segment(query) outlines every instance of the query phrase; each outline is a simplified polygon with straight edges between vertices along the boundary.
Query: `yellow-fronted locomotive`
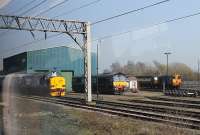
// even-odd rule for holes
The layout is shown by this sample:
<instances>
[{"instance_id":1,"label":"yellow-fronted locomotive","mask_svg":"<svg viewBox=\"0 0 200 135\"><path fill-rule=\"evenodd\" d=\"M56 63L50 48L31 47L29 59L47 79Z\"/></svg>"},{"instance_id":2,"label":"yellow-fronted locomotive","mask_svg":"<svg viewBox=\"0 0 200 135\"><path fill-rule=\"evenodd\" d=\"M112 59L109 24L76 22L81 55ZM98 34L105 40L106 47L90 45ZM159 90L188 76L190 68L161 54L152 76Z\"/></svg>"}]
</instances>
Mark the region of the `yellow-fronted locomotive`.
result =
<instances>
[{"instance_id":1,"label":"yellow-fronted locomotive","mask_svg":"<svg viewBox=\"0 0 200 135\"><path fill-rule=\"evenodd\" d=\"M64 77L60 76L52 76L54 77L50 77L49 80L49 85L50 95L53 96L65 96L66 90L66 83Z\"/></svg>"},{"instance_id":2,"label":"yellow-fronted locomotive","mask_svg":"<svg viewBox=\"0 0 200 135\"><path fill-rule=\"evenodd\" d=\"M172 84L174 88L179 89L182 83L182 79L180 75L179 74L175 74L172 79Z\"/></svg>"},{"instance_id":3,"label":"yellow-fronted locomotive","mask_svg":"<svg viewBox=\"0 0 200 135\"><path fill-rule=\"evenodd\" d=\"M175 75L167 76L137 76L138 84L139 84L139 88L150 89L148 88L153 89L162 89L164 87L167 89L178 89L180 88L182 83L182 79L180 75L178 74L173 74Z\"/></svg>"},{"instance_id":4,"label":"yellow-fronted locomotive","mask_svg":"<svg viewBox=\"0 0 200 135\"><path fill-rule=\"evenodd\" d=\"M159 88L163 88L163 84L165 87L165 89L179 89L180 88L182 83L182 79L180 75L178 74L173 74L175 75L167 76L162 76L158 77L159 82L158 80L158 82Z\"/></svg>"},{"instance_id":5,"label":"yellow-fronted locomotive","mask_svg":"<svg viewBox=\"0 0 200 135\"><path fill-rule=\"evenodd\" d=\"M115 74L112 76L113 80L113 88L115 89L115 93L123 93L129 86L128 80L126 76L125 75L121 73L116 73L118 74Z\"/></svg>"},{"instance_id":6,"label":"yellow-fronted locomotive","mask_svg":"<svg viewBox=\"0 0 200 135\"><path fill-rule=\"evenodd\" d=\"M51 75L43 73L17 73L12 76L12 84L15 88L13 91L13 93L20 95L29 95L46 96L65 96L66 92L66 83L65 78L59 75ZM2 90L3 81L6 76L1 76L0 79L0 90Z\"/></svg>"},{"instance_id":7,"label":"yellow-fronted locomotive","mask_svg":"<svg viewBox=\"0 0 200 135\"><path fill-rule=\"evenodd\" d=\"M128 79L125 74L121 73L114 73L116 74L110 73L106 73L108 74L102 74L98 76L98 90L100 94L121 94L128 89L129 86ZM73 90L76 92L84 93L84 77L73 77L72 86ZM96 93L97 91L97 78L96 76L92 76L92 89L93 93Z\"/></svg>"}]
</instances>

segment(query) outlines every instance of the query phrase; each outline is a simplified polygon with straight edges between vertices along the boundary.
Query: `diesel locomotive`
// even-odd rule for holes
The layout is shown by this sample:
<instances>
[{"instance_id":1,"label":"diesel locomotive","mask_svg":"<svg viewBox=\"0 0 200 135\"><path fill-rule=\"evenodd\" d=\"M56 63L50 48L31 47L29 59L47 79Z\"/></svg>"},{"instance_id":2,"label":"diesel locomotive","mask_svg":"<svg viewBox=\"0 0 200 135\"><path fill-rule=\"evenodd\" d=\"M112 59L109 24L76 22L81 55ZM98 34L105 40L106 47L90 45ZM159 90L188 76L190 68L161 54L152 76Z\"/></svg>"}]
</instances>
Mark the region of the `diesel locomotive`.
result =
<instances>
[{"instance_id":1,"label":"diesel locomotive","mask_svg":"<svg viewBox=\"0 0 200 135\"><path fill-rule=\"evenodd\" d=\"M101 94L121 94L128 89L129 85L128 80L125 74L121 73L117 73L113 74L111 73L107 73L109 74L102 74L98 76L98 92ZM83 93L84 91L84 77L73 77L72 84L72 89L76 92ZM93 93L96 93L97 91L97 78L96 76L92 76L92 89Z\"/></svg>"},{"instance_id":2,"label":"diesel locomotive","mask_svg":"<svg viewBox=\"0 0 200 135\"><path fill-rule=\"evenodd\" d=\"M182 79L180 75L178 74L173 74L175 75L167 76L138 76L136 77L138 82L139 88L154 89L164 89L162 88L169 89L178 89L180 88L182 83Z\"/></svg>"},{"instance_id":3,"label":"diesel locomotive","mask_svg":"<svg viewBox=\"0 0 200 135\"><path fill-rule=\"evenodd\" d=\"M6 77L12 76L12 85L14 86L14 90L13 88L12 92L20 95L29 95L48 96L65 96L66 92L66 83L65 78L59 75L53 76L43 73L35 73L31 74L23 73L18 73L16 74L4 76L0 76L0 83L1 91L3 88L3 83Z\"/></svg>"}]
</instances>

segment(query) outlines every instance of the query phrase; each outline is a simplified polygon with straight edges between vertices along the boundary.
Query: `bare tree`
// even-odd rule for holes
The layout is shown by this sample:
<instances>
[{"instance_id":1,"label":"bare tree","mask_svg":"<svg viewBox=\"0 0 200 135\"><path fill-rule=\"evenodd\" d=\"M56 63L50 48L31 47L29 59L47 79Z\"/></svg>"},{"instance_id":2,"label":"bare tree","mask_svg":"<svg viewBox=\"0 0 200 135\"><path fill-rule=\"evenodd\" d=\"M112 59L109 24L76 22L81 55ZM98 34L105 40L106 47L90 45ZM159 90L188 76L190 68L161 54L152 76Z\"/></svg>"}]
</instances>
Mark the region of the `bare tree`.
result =
<instances>
[{"instance_id":1,"label":"bare tree","mask_svg":"<svg viewBox=\"0 0 200 135\"><path fill-rule=\"evenodd\" d=\"M166 75L166 65L164 64L159 63L158 61L154 60L153 62L153 66L143 62L139 62L135 63L132 61L127 61L127 65L126 63L123 67L119 62L112 63L111 68L111 72L115 73L118 72L122 72L126 74L138 76L136 75ZM188 66L186 64L182 63L172 63L170 64L169 65L169 75L178 74L182 75L184 79L191 80L195 80L196 78L194 71ZM107 71L109 70L104 70Z\"/></svg>"},{"instance_id":2,"label":"bare tree","mask_svg":"<svg viewBox=\"0 0 200 135\"><path fill-rule=\"evenodd\" d=\"M155 70L157 71L158 75L164 75L166 72L166 65L162 64L155 60L153 62L156 69Z\"/></svg>"},{"instance_id":3,"label":"bare tree","mask_svg":"<svg viewBox=\"0 0 200 135\"><path fill-rule=\"evenodd\" d=\"M114 73L118 72L122 72L122 68L119 62L114 62L116 63L112 63L111 67L111 71Z\"/></svg>"}]
</instances>

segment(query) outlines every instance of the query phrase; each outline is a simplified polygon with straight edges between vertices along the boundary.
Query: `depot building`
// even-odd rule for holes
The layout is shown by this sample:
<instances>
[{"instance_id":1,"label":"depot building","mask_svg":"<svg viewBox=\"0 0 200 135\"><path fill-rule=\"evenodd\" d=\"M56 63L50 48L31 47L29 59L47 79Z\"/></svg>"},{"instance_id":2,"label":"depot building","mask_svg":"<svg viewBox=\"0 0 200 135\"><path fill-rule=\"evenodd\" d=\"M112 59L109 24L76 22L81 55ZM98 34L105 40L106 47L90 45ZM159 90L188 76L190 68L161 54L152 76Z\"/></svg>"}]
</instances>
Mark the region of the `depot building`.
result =
<instances>
[{"instance_id":1,"label":"depot building","mask_svg":"<svg viewBox=\"0 0 200 135\"><path fill-rule=\"evenodd\" d=\"M61 46L63 47L58 47L50 48L39 50L25 52L12 56L3 59L3 72L6 74L19 72L28 73L41 73L50 72L55 69L60 72L62 76L64 76L68 84L67 87L68 91L72 91L72 77L75 76L83 76L84 74L84 65L83 52L79 49L69 47ZM91 63L92 75L96 75L96 54L92 52L91 57Z\"/></svg>"}]
</instances>

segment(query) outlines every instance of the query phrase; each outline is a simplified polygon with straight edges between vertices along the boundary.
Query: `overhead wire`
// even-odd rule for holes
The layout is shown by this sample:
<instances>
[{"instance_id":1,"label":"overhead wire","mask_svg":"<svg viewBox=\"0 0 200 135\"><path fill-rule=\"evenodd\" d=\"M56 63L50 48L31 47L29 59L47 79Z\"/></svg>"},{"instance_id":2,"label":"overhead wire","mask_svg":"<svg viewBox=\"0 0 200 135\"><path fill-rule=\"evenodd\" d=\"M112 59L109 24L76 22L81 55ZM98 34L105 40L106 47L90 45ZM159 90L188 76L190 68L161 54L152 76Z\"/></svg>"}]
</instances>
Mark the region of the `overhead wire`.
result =
<instances>
[{"instance_id":1,"label":"overhead wire","mask_svg":"<svg viewBox=\"0 0 200 135\"><path fill-rule=\"evenodd\" d=\"M91 25L93 25L103 22L116 18L122 16L135 12L137 12L151 7L156 6L163 3L170 1L171 0L164 0L162 1L148 5L144 7L136 9L126 12L124 12L120 14L114 16L104 19L91 23ZM35 40L31 42L31 44L34 43L38 42L38 40ZM58 36L58 34L54 34L56 35L52 35L51 38L54 37ZM42 41L40 38L39 41ZM48 38L50 38L49 36ZM45 40L44 38L43 40Z\"/></svg>"},{"instance_id":2,"label":"overhead wire","mask_svg":"<svg viewBox=\"0 0 200 135\"><path fill-rule=\"evenodd\" d=\"M181 20L188 19L188 18L200 15L200 12L196 12L196 13L191 14L179 17L174 18L172 19L168 19L164 21L162 21L158 23L156 23L150 26L150 27L157 26L163 24L169 23ZM103 37L97 38L91 41L96 41L108 38L112 38L113 37L122 35L132 32L132 30L129 30L127 31L115 34L109 35ZM22 46L24 47L25 46L29 46L31 44L39 42L44 40L43 38L41 39L35 40L31 42L23 44ZM10 49L9 49L3 52L13 51L12 50L19 48L21 48L21 44L20 46ZM61 35L61 33L60 33L58 34L57 34L49 36L49 38L51 38Z\"/></svg>"},{"instance_id":3,"label":"overhead wire","mask_svg":"<svg viewBox=\"0 0 200 135\"><path fill-rule=\"evenodd\" d=\"M34 17L38 17L38 16L48 12L53 9L63 4L68 1L70 0L65 0L49 8L44 11L41 12L34 16ZM38 7L42 4L46 2L48 0L44 0L38 4L27 10L25 10L27 11L22 13L25 13L30 12L32 10ZM8 32L10 31L8 30L6 31L1 34L0 35L3 35L7 33ZM32 2L31 0L30 4ZM36 0L32 0L34 1Z\"/></svg>"},{"instance_id":4,"label":"overhead wire","mask_svg":"<svg viewBox=\"0 0 200 135\"><path fill-rule=\"evenodd\" d=\"M42 4L46 2L48 0L44 0L42 1L36 5L35 5L23 12L18 15L21 16L29 12L38 7ZM6 31L1 33L0 36L1 37L10 31L8 30ZM29 3L32 4L34 0Z\"/></svg>"},{"instance_id":5,"label":"overhead wire","mask_svg":"<svg viewBox=\"0 0 200 135\"><path fill-rule=\"evenodd\" d=\"M8 14L14 14L21 11L22 10L26 7L30 5L36 1L37 0L33 0L29 2L24 5L20 8ZM1 37L10 31L8 30L3 32L0 34L0 38Z\"/></svg>"},{"instance_id":6,"label":"overhead wire","mask_svg":"<svg viewBox=\"0 0 200 135\"><path fill-rule=\"evenodd\" d=\"M7 1L6 7L4 4L4 6L0 8L0 12L2 9L3 11L5 7L6 9L8 4L8 6L17 0L13 0L11 1Z\"/></svg>"},{"instance_id":7,"label":"overhead wire","mask_svg":"<svg viewBox=\"0 0 200 135\"><path fill-rule=\"evenodd\" d=\"M63 1L57 4L46 10L41 12L34 17L36 17L44 13L48 12L53 9L60 5L65 3L66 2L70 0L66 0L64 1ZM26 43L20 46L22 46L22 47L35 43L35 41L31 41L31 42ZM39 39L36 41L39 42L43 40L43 38ZM50 36L48 37L51 38L56 37L54 35L52 35ZM60 33L56 35L57 36L61 35L63 33ZM15 48L10 48L13 49L17 49Z\"/></svg>"},{"instance_id":8,"label":"overhead wire","mask_svg":"<svg viewBox=\"0 0 200 135\"><path fill-rule=\"evenodd\" d=\"M36 8L40 6L48 0L44 0L39 3L33 6L29 9L21 13L19 16L24 15Z\"/></svg>"},{"instance_id":9,"label":"overhead wire","mask_svg":"<svg viewBox=\"0 0 200 135\"><path fill-rule=\"evenodd\" d=\"M26 7L30 5L36 1L37 0L33 0L29 2L23 5L23 6L16 10L8 14L14 14L21 11L22 10Z\"/></svg>"},{"instance_id":10,"label":"overhead wire","mask_svg":"<svg viewBox=\"0 0 200 135\"><path fill-rule=\"evenodd\" d=\"M54 18L56 18L62 16L67 15L73 12L81 9L92 5L97 3L103 0L96 0L91 2L90 2L80 6L72 9L66 12L64 12L60 14L53 17Z\"/></svg>"},{"instance_id":11,"label":"overhead wire","mask_svg":"<svg viewBox=\"0 0 200 135\"><path fill-rule=\"evenodd\" d=\"M102 0L97 0L90 2L79 7L73 9L69 11L63 13L59 15L52 17L54 18L65 15L69 14L80 9L87 7L96 3L100 2ZM70 0L66 0L62 2L61 2L46 10L39 13L34 17L36 17L47 12L48 12L53 9L60 5L65 3L66 2ZM45 0L41 2L35 6L28 10L23 13L28 12L29 12L33 9L38 7L40 4L44 3ZM5 31L7 32L4 32L1 34L0 35L2 35L6 34L9 30ZM36 1L34 0L32 1L27 4L26 5L30 4Z\"/></svg>"},{"instance_id":12,"label":"overhead wire","mask_svg":"<svg viewBox=\"0 0 200 135\"><path fill-rule=\"evenodd\" d=\"M63 13L59 15L52 17L55 18L56 18L60 16L66 15L81 9L92 5L97 3L103 0L96 0L91 2L90 2L80 6L81 7L77 7L69 11ZM31 44L36 43L44 40L44 38L41 38L27 43L25 43L21 45L20 44L20 48L26 46L33 45ZM60 32L59 34L55 34L48 37L49 38L57 37L58 36L62 34ZM6 51L6 52L10 50L13 50L19 48L17 47L18 48L15 47L7 50Z\"/></svg>"},{"instance_id":13,"label":"overhead wire","mask_svg":"<svg viewBox=\"0 0 200 135\"><path fill-rule=\"evenodd\" d=\"M114 16L110 17L100 20L99 20L95 22L91 23L91 25L93 25L104 22L110 20L123 16L129 14L143 10L147 8L153 7L158 5L171 1L169 0L164 0L162 1L148 5L141 8L136 9L125 12L122 13Z\"/></svg>"},{"instance_id":14,"label":"overhead wire","mask_svg":"<svg viewBox=\"0 0 200 135\"><path fill-rule=\"evenodd\" d=\"M43 11L39 13L34 17L36 17L48 12L53 9L69 1L70 0L65 0L61 2Z\"/></svg>"},{"instance_id":15,"label":"overhead wire","mask_svg":"<svg viewBox=\"0 0 200 135\"><path fill-rule=\"evenodd\" d=\"M193 17L199 15L200 15L200 12L196 12L196 13L191 14L179 17L173 18L174 19L169 19L162 21L158 23L153 24L150 26L149 27L159 26L160 25L173 22L181 20L187 19L191 17ZM103 36L105 37L98 38L92 41L96 41L108 38L112 38L113 37L122 35L132 32L132 30L127 30L129 31L126 31L119 33L111 35Z\"/></svg>"},{"instance_id":16,"label":"overhead wire","mask_svg":"<svg viewBox=\"0 0 200 135\"><path fill-rule=\"evenodd\" d=\"M167 20L160 23L160 24L173 22L174 21L183 20L181 19L189 18L195 16L200 15L200 12L195 12L197 13L190 14L185 16L179 17L172 19ZM158 25L158 24L157 23L157 25Z\"/></svg>"}]
</instances>

